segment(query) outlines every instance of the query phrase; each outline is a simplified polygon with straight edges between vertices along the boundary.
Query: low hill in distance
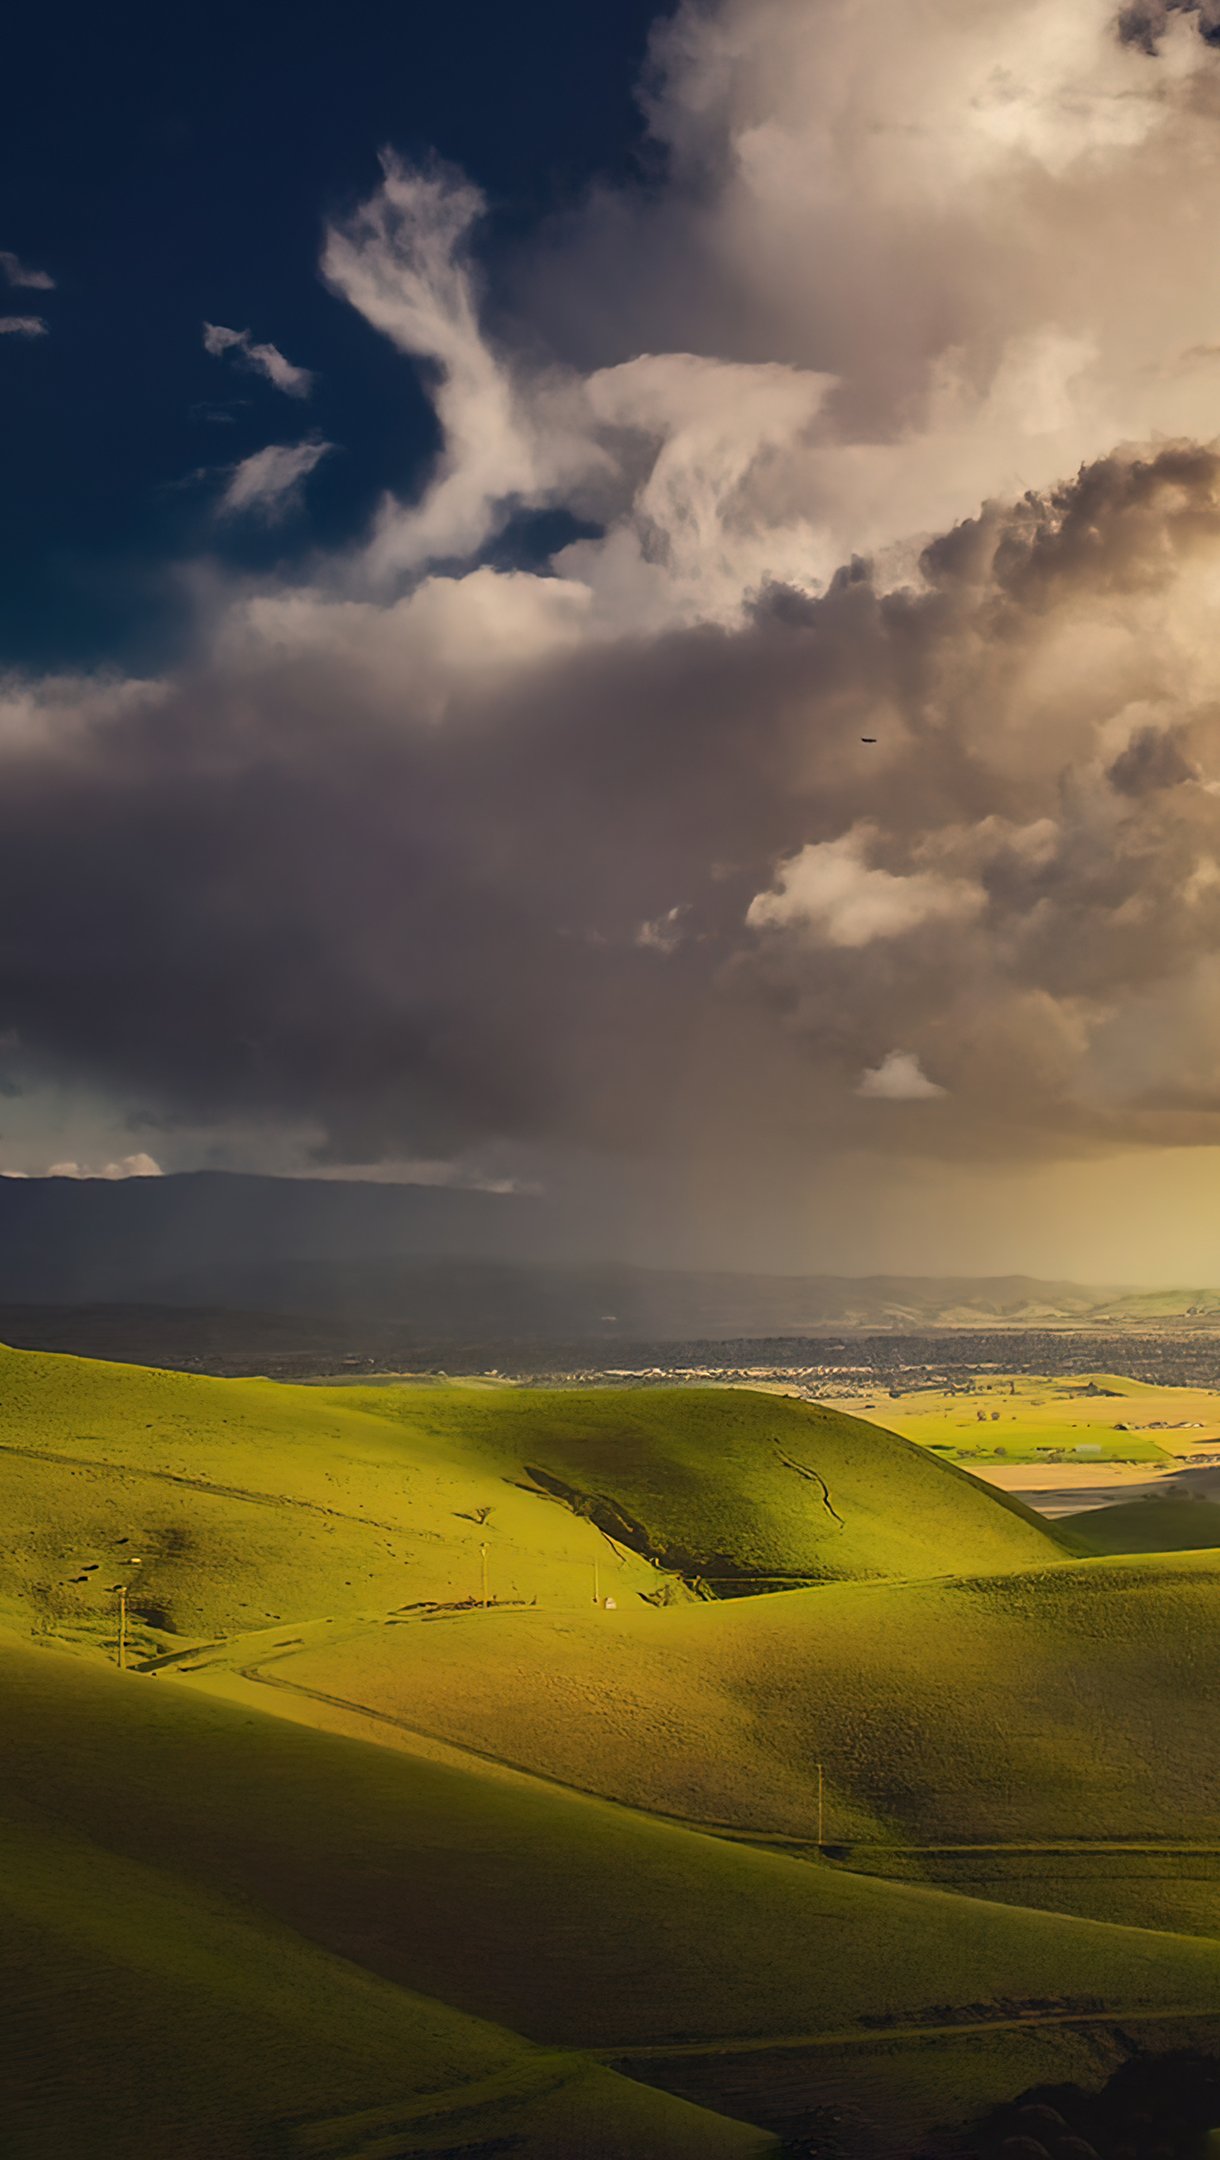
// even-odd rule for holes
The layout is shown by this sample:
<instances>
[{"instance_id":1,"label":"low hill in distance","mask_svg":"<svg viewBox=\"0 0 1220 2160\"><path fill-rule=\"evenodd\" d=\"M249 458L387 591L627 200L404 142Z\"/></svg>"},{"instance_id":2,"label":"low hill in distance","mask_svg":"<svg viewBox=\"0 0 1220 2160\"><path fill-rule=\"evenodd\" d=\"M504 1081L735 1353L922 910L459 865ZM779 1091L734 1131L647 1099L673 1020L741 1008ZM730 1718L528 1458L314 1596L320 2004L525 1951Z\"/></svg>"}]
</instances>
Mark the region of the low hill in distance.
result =
<instances>
[{"instance_id":1,"label":"low hill in distance","mask_svg":"<svg viewBox=\"0 0 1220 2160\"><path fill-rule=\"evenodd\" d=\"M824 1331L1124 1327L1220 1328L1220 1291L1124 1289L1026 1277L785 1276L647 1268L573 1257L569 1231L545 1201L529 1194L353 1181L193 1173L122 1181L0 1178L0 1305L180 1308L357 1323L372 1334L392 1323L417 1343L505 1342L624 1343L808 1336Z\"/></svg>"}]
</instances>

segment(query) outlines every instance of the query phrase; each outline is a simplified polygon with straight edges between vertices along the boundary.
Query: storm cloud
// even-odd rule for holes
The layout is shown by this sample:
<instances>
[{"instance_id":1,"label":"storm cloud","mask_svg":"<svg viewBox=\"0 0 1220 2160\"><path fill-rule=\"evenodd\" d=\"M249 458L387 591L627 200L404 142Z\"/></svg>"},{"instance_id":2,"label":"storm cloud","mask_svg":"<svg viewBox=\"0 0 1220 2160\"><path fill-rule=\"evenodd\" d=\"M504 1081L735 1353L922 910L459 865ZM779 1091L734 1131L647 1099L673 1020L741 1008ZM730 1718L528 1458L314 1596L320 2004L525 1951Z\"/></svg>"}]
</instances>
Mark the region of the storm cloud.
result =
<instances>
[{"instance_id":1,"label":"storm cloud","mask_svg":"<svg viewBox=\"0 0 1220 2160\"><path fill-rule=\"evenodd\" d=\"M309 1126L334 1162L454 1157L500 1143L673 1157L764 1152L808 1164L841 1151L996 1160L1220 1140L1220 456L1215 447L1213 219L1180 208L1220 200L1220 87L1208 9L921 4L898 18L877 0L828 0L816 13L765 0L684 6L657 34L646 96L665 168L654 185L592 197L519 250L493 295L479 263L481 196L462 175L385 158L381 187L326 238L324 279L428 374L443 444L418 499L386 498L367 542L301 578L220 593L186 662L159 681L14 681L0 704L0 1031L23 1078L78 1076L167 1123ZM585 528L539 569L507 568L520 515L562 509Z\"/></svg>"},{"instance_id":2,"label":"storm cloud","mask_svg":"<svg viewBox=\"0 0 1220 2160\"><path fill-rule=\"evenodd\" d=\"M1074 1136L1213 1137L1218 1116L1215 948L1220 937L1220 655L1206 635L1220 582L1220 458L1187 446L1103 461L1051 496L987 511L926 550L919 587L886 591L859 566L814 600L769 589L744 621L590 645L449 678L444 718L436 718L418 590L359 636L343 600L230 620L226 648L169 684L104 689L50 684L8 712L0 764L0 969L5 1021L28 1052L196 1117L270 1113L319 1119L339 1158L450 1151L505 1136L647 1151L780 1128L792 1144L1016 1151ZM860 1087L898 1053L928 1080L922 1091Z\"/></svg>"}]
</instances>

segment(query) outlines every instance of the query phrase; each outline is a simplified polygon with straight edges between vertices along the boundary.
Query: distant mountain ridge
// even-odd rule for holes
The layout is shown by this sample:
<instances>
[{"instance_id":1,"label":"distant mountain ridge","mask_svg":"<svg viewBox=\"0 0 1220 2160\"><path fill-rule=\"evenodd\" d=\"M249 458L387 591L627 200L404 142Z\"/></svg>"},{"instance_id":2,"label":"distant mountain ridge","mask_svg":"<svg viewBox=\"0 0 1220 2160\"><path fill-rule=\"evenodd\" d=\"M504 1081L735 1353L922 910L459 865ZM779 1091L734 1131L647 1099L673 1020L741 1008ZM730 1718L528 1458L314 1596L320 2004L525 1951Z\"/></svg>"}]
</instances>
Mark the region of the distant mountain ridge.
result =
<instances>
[{"instance_id":1,"label":"distant mountain ridge","mask_svg":"<svg viewBox=\"0 0 1220 2160\"><path fill-rule=\"evenodd\" d=\"M199 1173L142 1180L0 1180L0 1304L143 1305L394 1321L430 1340L708 1340L849 1331L1117 1326L1220 1325L1220 1289L1156 1290L1050 1281L1023 1275L984 1277L787 1275L644 1268L618 1263L568 1263L558 1257L558 1232L543 1203L531 1196L454 1188Z\"/></svg>"}]
</instances>

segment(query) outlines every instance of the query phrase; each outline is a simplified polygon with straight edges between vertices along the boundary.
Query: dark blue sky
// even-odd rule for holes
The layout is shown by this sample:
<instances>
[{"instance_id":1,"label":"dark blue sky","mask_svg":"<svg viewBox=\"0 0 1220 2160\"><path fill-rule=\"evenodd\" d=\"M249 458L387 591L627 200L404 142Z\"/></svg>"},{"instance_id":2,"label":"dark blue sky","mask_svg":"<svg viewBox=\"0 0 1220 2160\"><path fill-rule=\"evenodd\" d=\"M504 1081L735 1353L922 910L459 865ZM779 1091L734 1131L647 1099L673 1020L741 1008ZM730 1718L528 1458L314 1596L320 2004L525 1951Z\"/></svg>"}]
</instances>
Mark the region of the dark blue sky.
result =
<instances>
[{"instance_id":1,"label":"dark blue sky","mask_svg":"<svg viewBox=\"0 0 1220 2160\"><path fill-rule=\"evenodd\" d=\"M263 0L257 7L128 5L114 11L25 7L6 39L8 90L0 139L0 245L56 276L55 292L0 292L0 312L44 314L49 336L0 339L0 458L4 495L0 558L0 667L119 660L139 666L164 661L184 622L172 566L222 549L227 560L262 565L361 528L382 488L407 486L434 443L430 411L402 358L316 278L321 221L371 189L382 144L414 156L432 150L465 167L490 196L494 218L507 230L575 197L596 173L623 173L639 155L640 123L632 93L659 0L574 9L568 0L451 0L448 6L360 1L326 10ZM214 524L215 486L189 476L315 429L340 446L310 481L309 515L268 532ZM201 350L204 317L270 341L321 378L307 409ZM226 422L200 410L230 400Z\"/></svg>"}]
</instances>

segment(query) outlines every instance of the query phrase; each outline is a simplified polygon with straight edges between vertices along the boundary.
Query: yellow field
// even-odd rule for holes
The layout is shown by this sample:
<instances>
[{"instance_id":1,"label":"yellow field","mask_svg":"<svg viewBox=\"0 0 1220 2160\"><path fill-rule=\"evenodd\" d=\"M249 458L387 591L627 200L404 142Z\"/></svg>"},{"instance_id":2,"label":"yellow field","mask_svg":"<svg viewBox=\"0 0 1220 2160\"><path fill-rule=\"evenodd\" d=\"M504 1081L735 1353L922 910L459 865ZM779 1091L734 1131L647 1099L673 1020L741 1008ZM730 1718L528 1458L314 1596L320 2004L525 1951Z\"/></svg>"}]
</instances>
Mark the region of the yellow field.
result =
<instances>
[{"instance_id":1,"label":"yellow field","mask_svg":"<svg viewBox=\"0 0 1220 2160\"><path fill-rule=\"evenodd\" d=\"M1086 1374L1067 1379L1001 1375L980 1377L955 1392L912 1390L899 1392L883 1387L830 1400L833 1407L865 1417L949 1459L972 1463L1129 1463L1163 1468L1203 1453L1220 1452L1220 1393L1196 1388L1158 1387L1116 1375Z\"/></svg>"}]
</instances>

